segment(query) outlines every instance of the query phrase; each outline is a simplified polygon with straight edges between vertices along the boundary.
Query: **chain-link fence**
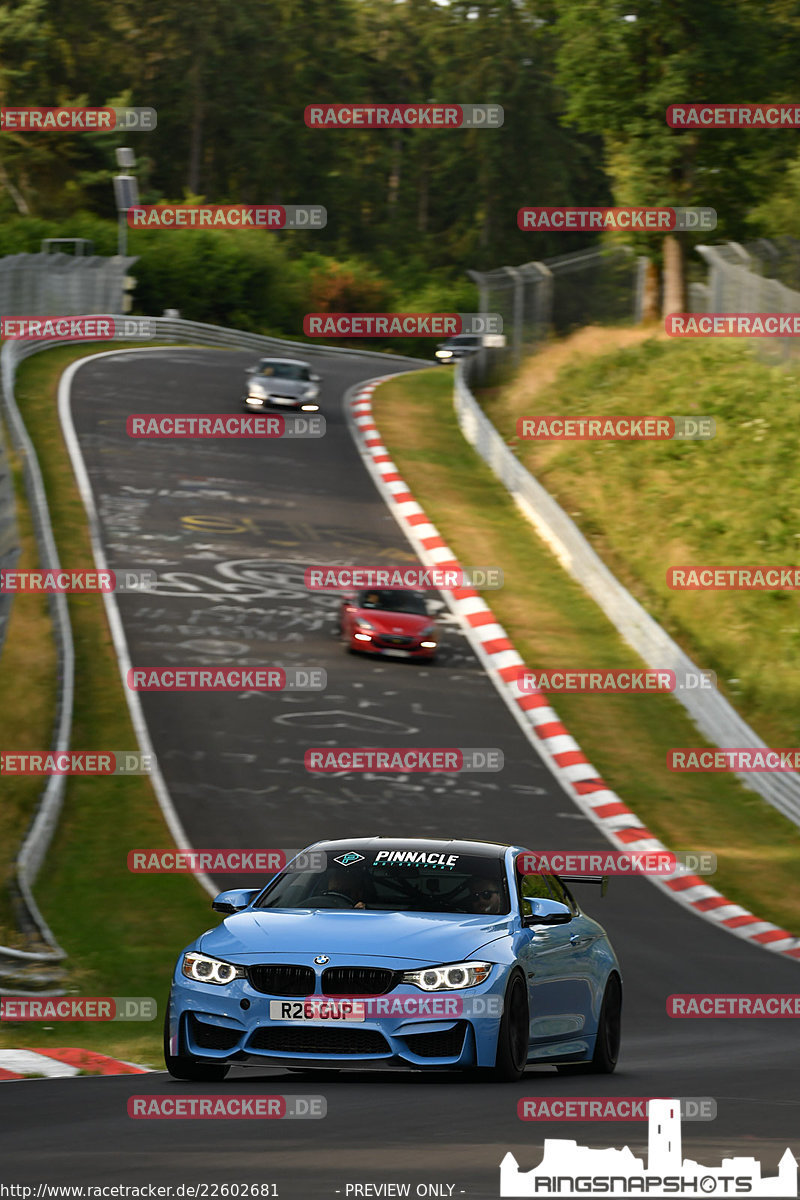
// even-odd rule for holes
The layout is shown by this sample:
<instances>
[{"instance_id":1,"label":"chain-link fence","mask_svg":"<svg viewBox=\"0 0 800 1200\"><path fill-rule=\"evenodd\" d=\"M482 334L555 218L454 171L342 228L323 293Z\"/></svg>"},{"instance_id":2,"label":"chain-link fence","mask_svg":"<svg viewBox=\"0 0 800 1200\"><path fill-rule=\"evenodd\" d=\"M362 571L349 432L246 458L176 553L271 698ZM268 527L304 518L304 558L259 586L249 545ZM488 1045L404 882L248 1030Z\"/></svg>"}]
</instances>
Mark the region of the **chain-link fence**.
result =
<instances>
[{"instance_id":1,"label":"chain-link fence","mask_svg":"<svg viewBox=\"0 0 800 1200\"><path fill-rule=\"evenodd\" d=\"M762 238L750 243L744 243L742 248L750 257L753 262L753 269L764 275L775 279L787 287L800 292L800 240L787 236L779 236L773 239Z\"/></svg>"},{"instance_id":2,"label":"chain-link fence","mask_svg":"<svg viewBox=\"0 0 800 1200\"><path fill-rule=\"evenodd\" d=\"M515 267L505 266L489 272L467 272L478 286L481 312L499 312L503 319L506 345L503 350L482 350L472 359L471 372L475 382L486 382L519 365L524 355L532 352L550 333L563 334L586 324L641 320L644 276L647 260L636 256L630 247L621 247L585 250Z\"/></svg>"},{"instance_id":3,"label":"chain-link fence","mask_svg":"<svg viewBox=\"0 0 800 1200\"><path fill-rule=\"evenodd\" d=\"M749 244L729 243L716 246L701 245L696 249L708 267L706 283L692 283L688 290L689 309L694 313L800 313L800 242L793 238L783 237L774 240L762 239ZM798 339L793 337L767 337L752 339L759 357L776 362L786 361L799 357Z\"/></svg>"},{"instance_id":4,"label":"chain-link fence","mask_svg":"<svg viewBox=\"0 0 800 1200\"><path fill-rule=\"evenodd\" d=\"M74 256L62 253L23 253L0 258L0 315L62 315L66 316L96 313L115 313L123 311L124 281L129 268L137 259L133 257Z\"/></svg>"}]
</instances>

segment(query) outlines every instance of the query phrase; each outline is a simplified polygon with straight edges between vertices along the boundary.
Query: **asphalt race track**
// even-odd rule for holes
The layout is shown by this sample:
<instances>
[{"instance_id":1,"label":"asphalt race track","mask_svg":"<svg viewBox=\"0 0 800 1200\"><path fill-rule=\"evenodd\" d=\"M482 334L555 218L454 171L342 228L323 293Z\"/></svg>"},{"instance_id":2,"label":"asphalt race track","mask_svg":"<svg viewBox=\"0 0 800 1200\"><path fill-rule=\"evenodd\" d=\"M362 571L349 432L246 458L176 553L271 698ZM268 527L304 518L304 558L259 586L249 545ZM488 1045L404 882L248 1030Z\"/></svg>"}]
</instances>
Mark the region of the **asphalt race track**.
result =
<instances>
[{"instance_id":1,"label":"asphalt race track","mask_svg":"<svg viewBox=\"0 0 800 1200\"><path fill-rule=\"evenodd\" d=\"M341 397L351 384L387 371L357 357L309 352L323 380L322 404L329 430L322 440L132 441L125 434L125 416L138 412L236 412L249 353L165 348L104 358L79 370L73 385L73 415L95 494L110 565L116 569L152 567L160 577L156 593L118 597L134 666L323 666L329 674L326 692L143 695L143 705L162 772L192 844L199 847L293 847L324 837L384 834L517 840L541 848L601 849L608 843L559 791L454 626L443 625L444 646L438 665L380 662L346 654L333 633L337 598L306 592L303 567L316 563L392 564L414 558L361 462L342 416ZM575 1138L580 1144L646 1150L646 1123L522 1123L515 1114L519 1096L713 1096L719 1107L716 1121L683 1123L684 1153L711 1168L730 1155L756 1155L771 1176L786 1146L800 1152L800 1109L796 1081L797 1039L791 1020L669 1020L664 1007L670 992L800 992L800 966L723 933L680 908L645 880L617 879L604 900L590 887L578 896L610 932L624 972L623 1049L617 1073L609 1078L559 1076L551 1069L534 1069L517 1085L464 1082L449 1074L344 1073L321 1082L283 1071L233 1072L222 1085L181 1084L164 1075L19 1082L5 1089L0 1133L0 1181L110 1184L276 1182L280 1197L345 1197L348 1183L409 1183L447 1185L437 1196L498 1197L500 1159L511 1149L525 1170L540 1162L543 1137ZM385 778L310 776L302 765L305 748L324 745L500 747L506 768L496 775ZM320 1121L132 1121L125 1112L129 1095L228 1092L325 1094L329 1115ZM258 880L223 876L219 888Z\"/></svg>"}]
</instances>

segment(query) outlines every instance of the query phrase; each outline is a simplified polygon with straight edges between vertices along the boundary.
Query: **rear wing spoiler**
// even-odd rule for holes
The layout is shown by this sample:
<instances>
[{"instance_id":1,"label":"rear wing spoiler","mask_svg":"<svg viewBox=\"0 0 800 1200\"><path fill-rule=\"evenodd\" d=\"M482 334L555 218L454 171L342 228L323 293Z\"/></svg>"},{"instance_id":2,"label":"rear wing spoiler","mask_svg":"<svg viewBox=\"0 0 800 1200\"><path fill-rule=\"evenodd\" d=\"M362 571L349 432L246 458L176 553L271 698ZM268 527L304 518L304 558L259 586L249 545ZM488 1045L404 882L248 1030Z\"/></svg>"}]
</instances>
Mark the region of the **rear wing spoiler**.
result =
<instances>
[{"instance_id":1,"label":"rear wing spoiler","mask_svg":"<svg viewBox=\"0 0 800 1200\"><path fill-rule=\"evenodd\" d=\"M607 891L609 879L609 875L577 875L561 874L556 877L566 883L583 883L599 885L601 889L601 897L605 896Z\"/></svg>"}]
</instances>

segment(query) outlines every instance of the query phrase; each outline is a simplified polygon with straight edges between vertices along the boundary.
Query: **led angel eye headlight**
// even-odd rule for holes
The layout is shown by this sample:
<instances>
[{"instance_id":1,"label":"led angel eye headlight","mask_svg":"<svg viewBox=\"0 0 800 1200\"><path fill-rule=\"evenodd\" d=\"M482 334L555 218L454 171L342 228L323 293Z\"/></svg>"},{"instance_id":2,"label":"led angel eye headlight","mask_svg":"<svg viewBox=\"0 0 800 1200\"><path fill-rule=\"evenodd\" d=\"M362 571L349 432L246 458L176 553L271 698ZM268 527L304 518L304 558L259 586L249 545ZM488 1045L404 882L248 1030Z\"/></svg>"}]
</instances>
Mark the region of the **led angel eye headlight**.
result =
<instances>
[{"instance_id":1,"label":"led angel eye headlight","mask_svg":"<svg viewBox=\"0 0 800 1200\"><path fill-rule=\"evenodd\" d=\"M465 962L406 972L402 975L402 982L411 984L425 991L436 991L459 990L477 986L486 980L491 970L493 964L481 962Z\"/></svg>"},{"instance_id":2,"label":"led angel eye headlight","mask_svg":"<svg viewBox=\"0 0 800 1200\"><path fill-rule=\"evenodd\" d=\"M245 978L245 970L240 967L197 952L190 952L184 956L182 967L182 974L188 978L194 980L224 986L236 979Z\"/></svg>"}]
</instances>

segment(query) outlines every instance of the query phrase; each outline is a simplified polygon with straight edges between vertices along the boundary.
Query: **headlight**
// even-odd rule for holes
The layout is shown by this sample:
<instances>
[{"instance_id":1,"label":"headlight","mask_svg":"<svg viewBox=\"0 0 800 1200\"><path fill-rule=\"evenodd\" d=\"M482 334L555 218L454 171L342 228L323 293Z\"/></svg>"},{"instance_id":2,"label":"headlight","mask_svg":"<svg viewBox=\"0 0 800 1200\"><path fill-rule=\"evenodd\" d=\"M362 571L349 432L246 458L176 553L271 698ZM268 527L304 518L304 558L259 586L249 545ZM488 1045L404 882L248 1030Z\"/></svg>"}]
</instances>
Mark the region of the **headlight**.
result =
<instances>
[{"instance_id":1,"label":"headlight","mask_svg":"<svg viewBox=\"0 0 800 1200\"><path fill-rule=\"evenodd\" d=\"M434 623L431 623L422 630L421 631L419 636L424 637L428 637L432 635L436 632L436 627Z\"/></svg>"},{"instance_id":2,"label":"headlight","mask_svg":"<svg viewBox=\"0 0 800 1200\"><path fill-rule=\"evenodd\" d=\"M319 389L317 385L311 384L304 393L304 398L309 399L315 399L319 393Z\"/></svg>"},{"instance_id":3,"label":"headlight","mask_svg":"<svg viewBox=\"0 0 800 1200\"><path fill-rule=\"evenodd\" d=\"M250 383L248 390L248 398L262 399L266 399L268 395L267 389L263 385Z\"/></svg>"},{"instance_id":4,"label":"headlight","mask_svg":"<svg viewBox=\"0 0 800 1200\"><path fill-rule=\"evenodd\" d=\"M444 359L453 357L453 352L450 350L437 350L435 353L435 357Z\"/></svg>"},{"instance_id":5,"label":"headlight","mask_svg":"<svg viewBox=\"0 0 800 1200\"><path fill-rule=\"evenodd\" d=\"M362 618L357 618L356 624L359 629L363 629L367 630L371 632L375 632L376 627L372 623L366 619Z\"/></svg>"},{"instance_id":6,"label":"headlight","mask_svg":"<svg viewBox=\"0 0 800 1200\"><path fill-rule=\"evenodd\" d=\"M483 962L466 962L404 972L400 981L411 984L425 991L459 990L476 986L485 981L492 968L492 964Z\"/></svg>"},{"instance_id":7,"label":"headlight","mask_svg":"<svg viewBox=\"0 0 800 1200\"><path fill-rule=\"evenodd\" d=\"M237 966L197 952L190 952L184 956L182 967L182 974L191 980L224 986L238 979L246 977L244 968Z\"/></svg>"}]
</instances>

